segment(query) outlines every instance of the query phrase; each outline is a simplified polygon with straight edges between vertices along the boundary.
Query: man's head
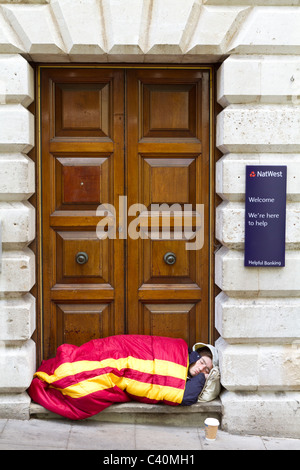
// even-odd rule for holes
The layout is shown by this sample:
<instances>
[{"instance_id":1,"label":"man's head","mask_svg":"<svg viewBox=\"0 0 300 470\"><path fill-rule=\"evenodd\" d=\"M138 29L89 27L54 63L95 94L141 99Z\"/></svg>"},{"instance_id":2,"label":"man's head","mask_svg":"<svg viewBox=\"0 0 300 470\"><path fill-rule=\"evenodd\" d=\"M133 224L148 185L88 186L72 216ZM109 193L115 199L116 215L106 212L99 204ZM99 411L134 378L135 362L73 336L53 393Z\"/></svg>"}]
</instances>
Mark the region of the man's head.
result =
<instances>
[{"instance_id":1,"label":"man's head","mask_svg":"<svg viewBox=\"0 0 300 470\"><path fill-rule=\"evenodd\" d=\"M207 354L205 351L201 352L201 357L195 362L190 365L189 370L189 374L192 378L193 377L201 373L203 373L207 376L213 367L212 356L209 350Z\"/></svg>"},{"instance_id":2,"label":"man's head","mask_svg":"<svg viewBox=\"0 0 300 470\"><path fill-rule=\"evenodd\" d=\"M198 342L199 343L194 344L193 348L193 351L197 351L201 356L204 349L205 347L206 351L208 349L212 356L213 367L219 366L219 362L217 349L213 346L211 344L207 344Z\"/></svg>"}]
</instances>

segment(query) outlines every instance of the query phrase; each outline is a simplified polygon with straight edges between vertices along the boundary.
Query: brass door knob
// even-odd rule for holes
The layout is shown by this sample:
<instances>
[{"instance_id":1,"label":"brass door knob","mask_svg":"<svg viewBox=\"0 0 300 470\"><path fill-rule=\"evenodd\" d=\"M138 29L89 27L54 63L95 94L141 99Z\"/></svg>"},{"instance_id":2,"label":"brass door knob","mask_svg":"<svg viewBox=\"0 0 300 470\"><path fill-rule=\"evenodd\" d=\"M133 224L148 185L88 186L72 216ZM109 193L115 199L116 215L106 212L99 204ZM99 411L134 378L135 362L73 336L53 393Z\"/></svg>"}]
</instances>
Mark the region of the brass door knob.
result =
<instances>
[{"instance_id":1,"label":"brass door knob","mask_svg":"<svg viewBox=\"0 0 300 470\"><path fill-rule=\"evenodd\" d=\"M86 262L87 264L88 258L89 260L87 253L83 252L78 252L76 255L76 262L81 265L85 264Z\"/></svg>"},{"instance_id":2,"label":"brass door knob","mask_svg":"<svg viewBox=\"0 0 300 470\"><path fill-rule=\"evenodd\" d=\"M164 256L164 260L166 264L171 265L173 265L176 261L176 255L172 252L167 252Z\"/></svg>"}]
</instances>

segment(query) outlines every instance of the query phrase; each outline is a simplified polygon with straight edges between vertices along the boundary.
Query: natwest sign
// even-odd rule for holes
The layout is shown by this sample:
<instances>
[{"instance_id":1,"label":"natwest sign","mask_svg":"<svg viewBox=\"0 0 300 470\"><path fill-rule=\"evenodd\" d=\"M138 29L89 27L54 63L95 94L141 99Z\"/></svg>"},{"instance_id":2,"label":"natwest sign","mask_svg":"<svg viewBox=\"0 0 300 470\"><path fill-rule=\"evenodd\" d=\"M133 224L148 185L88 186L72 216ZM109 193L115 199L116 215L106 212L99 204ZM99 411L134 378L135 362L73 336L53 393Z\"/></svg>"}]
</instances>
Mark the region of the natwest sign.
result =
<instances>
[{"instance_id":1,"label":"natwest sign","mask_svg":"<svg viewBox=\"0 0 300 470\"><path fill-rule=\"evenodd\" d=\"M286 208L286 182L287 166L267 166L263 165L255 166L246 166L246 188L245 211L245 257L244 262L245 266L260 267L283 267L285 264L285 230Z\"/></svg>"}]
</instances>

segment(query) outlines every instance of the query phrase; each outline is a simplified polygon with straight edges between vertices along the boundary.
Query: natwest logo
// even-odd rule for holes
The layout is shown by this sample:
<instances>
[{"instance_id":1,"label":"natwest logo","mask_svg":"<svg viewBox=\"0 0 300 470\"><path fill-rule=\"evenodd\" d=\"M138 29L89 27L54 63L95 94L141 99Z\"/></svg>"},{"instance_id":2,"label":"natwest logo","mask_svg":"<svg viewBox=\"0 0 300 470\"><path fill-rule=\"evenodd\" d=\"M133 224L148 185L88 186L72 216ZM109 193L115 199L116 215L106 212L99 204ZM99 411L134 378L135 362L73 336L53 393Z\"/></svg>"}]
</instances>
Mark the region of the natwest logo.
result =
<instances>
[{"instance_id":1,"label":"natwest logo","mask_svg":"<svg viewBox=\"0 0 300 470\"><path fill-rule=\"evenodd\" d=\"M249 177L254 178L283 178L284 174L283 171L279 170L280 171L275 171L272 169L260 169L250 170L250 167L249 170Z\"/></svg>"},{"instance_id":2,"label":"natwest logo","mask_svg":"<svg viewBox=\"0 0 300 470\"><path fill-rule=\"evenodd\" d=\"M272 170L262 171L257 170L257 177L283 177L283 172L281 171L276 171Z\"/></svg>"}]
</instances>

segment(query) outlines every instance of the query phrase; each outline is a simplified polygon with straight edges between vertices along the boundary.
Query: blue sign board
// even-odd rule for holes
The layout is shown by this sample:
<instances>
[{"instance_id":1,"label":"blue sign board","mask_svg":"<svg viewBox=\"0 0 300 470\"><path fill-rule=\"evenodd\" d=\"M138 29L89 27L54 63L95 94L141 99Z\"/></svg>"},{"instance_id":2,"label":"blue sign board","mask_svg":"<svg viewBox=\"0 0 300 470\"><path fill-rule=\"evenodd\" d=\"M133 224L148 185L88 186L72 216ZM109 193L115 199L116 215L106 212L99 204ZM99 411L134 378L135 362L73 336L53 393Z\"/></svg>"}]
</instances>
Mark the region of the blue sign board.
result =
<instances>
[{"instance_id":1,"label":"blue sign board","mask_svg":"<svg viewBox=\"0 0 300 470\"><path fill-rule=\"evenodd\" d=\"M287 166L281 166L251 165L246 167L246 189L245 212L245 252L244 265L254 267L281 267L285 266L285 231L286 209L286 182Z\"/></svg>"}]
</instances>

